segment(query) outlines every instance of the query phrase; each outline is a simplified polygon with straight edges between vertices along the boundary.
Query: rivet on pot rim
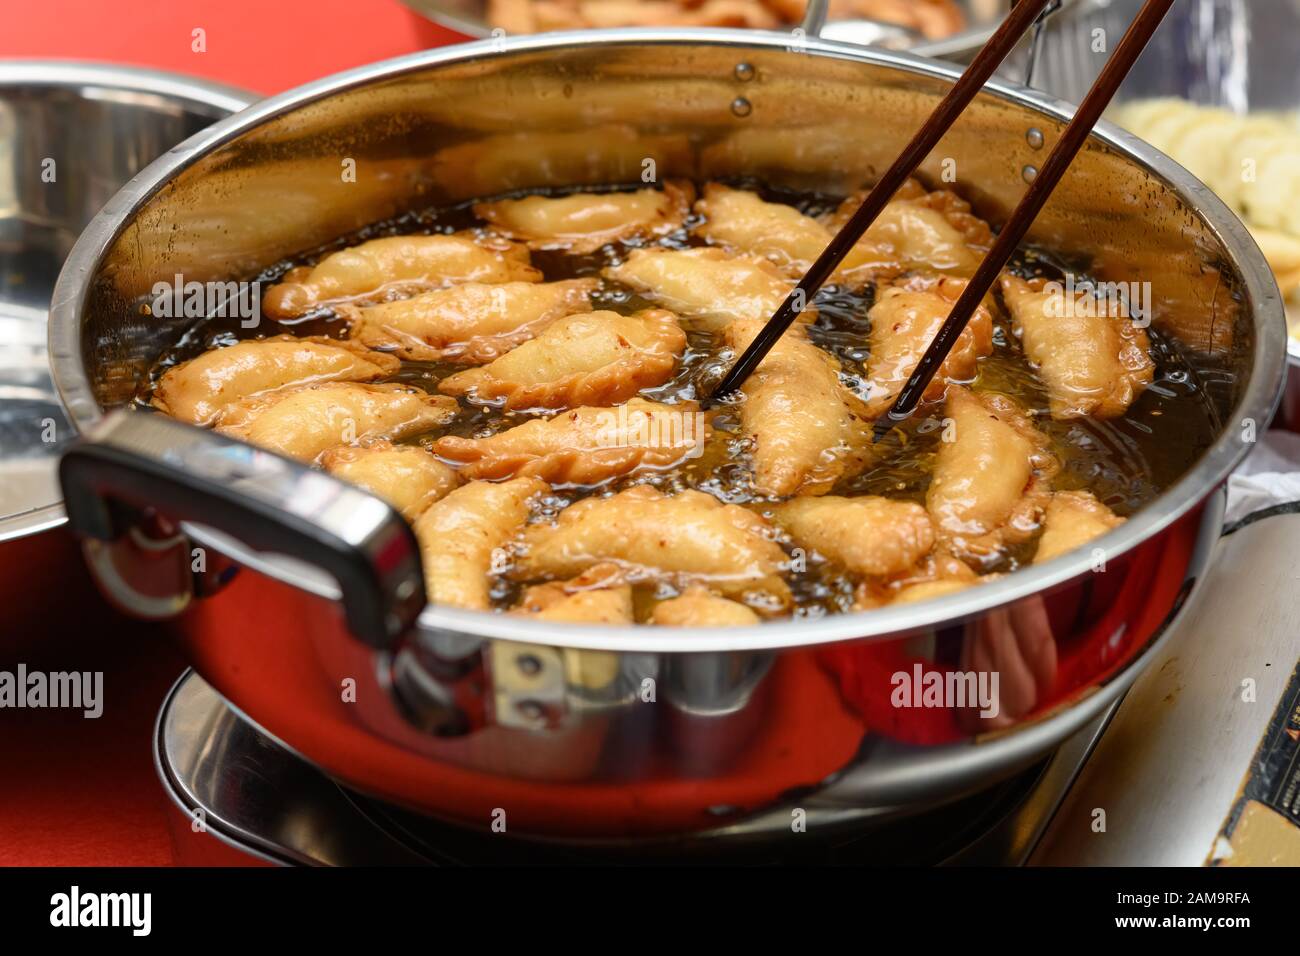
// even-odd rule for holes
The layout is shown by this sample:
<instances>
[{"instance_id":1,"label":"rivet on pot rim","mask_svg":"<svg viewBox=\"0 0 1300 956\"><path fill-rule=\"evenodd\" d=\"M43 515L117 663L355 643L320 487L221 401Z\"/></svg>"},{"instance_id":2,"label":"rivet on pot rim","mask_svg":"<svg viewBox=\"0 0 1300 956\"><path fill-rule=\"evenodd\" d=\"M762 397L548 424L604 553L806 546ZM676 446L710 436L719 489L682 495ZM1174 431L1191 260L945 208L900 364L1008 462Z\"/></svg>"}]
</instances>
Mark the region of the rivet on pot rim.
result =
<instances>
[{"instance_id":1,"label":"rivet on pot rim","mask_svg":"<svg viewBox=\"0 0 1300 956\"><path fill-rule=\"evenodd\" d=\"M542 670L542 663L536 656L529 654L524 654L516 657L515 663L521 673L527 676L534 676Z\"/></svg>"},{"instance_id":2,"label":"rivet on pot rim","mask_svg":"<svg viewBox=\"0 0 1300 956\"><path fill-rule=\"evenodd\" d=\"M741 118L748 117L752 111L752 105L749 100L744 97L736 97L731 104L731 110L734 115Z\"/></svg>"},{"instance_id":3,"label":"rivet on pot rim","mask_svg":"<svg viewBox=\"0 0 1300 956\"><path fill-rule=\"evenodd\" d=\"M733 71L736 79L742 82L747 82L753 80L756 75L756 71L752 64L745 62L738 63Z\"/></svg>"},{"instance_id":4,"label":"rivet on pot rim","mask_svg":"<svg viewBox=\"0 0 1300 956\"><path fill-rule=\"evenodd\" d=\"M1030 147L1036 150L1043 147L1045 140L1043 132L1038 127L1031 127L1026 134L1026 140Z\"/></svg>"},{"instance_id":5,"label":"rivet on pot rim","mask_svg":"<svg viewBox=\"0 0 1300 956\"><path fill-rule=\"evenodd\" d=\"M522 716L531 721L540 721L544 716L545 712L543 706L536 701L530 700L524 700L516 703L516 709Z\"/></svg>"},{"instance_id":6,"label":"rivet on pot rim","mask_svg":"<svg viewBox=\"0 0 1300 956\"><path fill-rule=\"evenodd\" d=\"M1032 183L1038 174L1038 168L1032 165L1026 165L1022 171L1022 177L1026 183Z\"/></svg>"}]
</instances>

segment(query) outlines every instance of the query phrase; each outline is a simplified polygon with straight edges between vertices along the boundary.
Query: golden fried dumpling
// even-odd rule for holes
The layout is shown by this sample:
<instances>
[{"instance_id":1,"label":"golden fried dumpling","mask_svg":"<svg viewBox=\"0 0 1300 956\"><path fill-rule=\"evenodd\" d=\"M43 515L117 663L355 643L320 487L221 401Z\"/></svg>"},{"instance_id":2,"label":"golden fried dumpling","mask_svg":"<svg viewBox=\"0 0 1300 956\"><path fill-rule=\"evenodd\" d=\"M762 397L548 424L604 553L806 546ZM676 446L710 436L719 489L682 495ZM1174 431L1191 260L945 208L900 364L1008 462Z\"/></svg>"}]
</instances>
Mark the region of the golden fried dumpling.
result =
<instances>
[{"instance_id":1,"label":"golden fried dumpling","mask_svg":"<svg viewBox=\"0 0 1300 956\"><path fill-rule=\"evenodd\" d=\"M800 326L794 326L781 337L742 386L743 400L739 409L742 431L751 444L754 490L761 495L783 497L799 494L814 495L827 493L838 479L858 473L872 456L864 404L840 382L838 360L811 343ZM733 322L725 331L726 344L739 356L763 327L760 321Z\"/></svg>"},{"instance_id":2,"label":"golden fried dumpling","mask_svg":"<svg viewBox=\"0 0 1300 956\"><path fill-rule=\"evenodd\" d=\"M1149 354L1150 343L1147 334L1132 321L1121 303L1108 302L1087 294L1071 295L1061 283L1052 284L1040 279L1029 281L1005 273L1001 278L1003 296L1028 359L1035 365L1048 388L1052 418L1059 419L1082 417L1112 418L1123 414L1153 378L1154 364Z\"/></svg>"},{"instance_id":3,"label":"golden fried dumpling","mask_svg":"<svg viewBox=\"0 0 1300 956\"><path fill-rule=\"evenodd\" d=\"M870 321L870 350L867 362L868 392L866 403L871 416L883 415L900 392L967 285L965 279L914 277L878 292L877 300L868 313ZM978 359L990 355L993 350L993 318L988 308L981 304L976 310L925 391L926 400L940 399L950 382L970 382L975 378Z\"/></svg>"},{"instance_id":4,"label":"golden fried dumpling","mask_svg":"<svg viewBox=\"0 0 1300 956\"><path fill-rule=\"evenodd\" d=\"M567 411L548 419L535 419L486 438L443 437L433 446L438 456L463 464L460 472L468 478L493 480L524 475L538 477L552 484L590 485L645 469L667 470L687 458L700 456L709 431L704 416L694 404L667 405L634 397L623 405L608 407L585 406Z\"/></svg>"},{"instance_id":5,"label":"golden fried dumpling","mask_svg":"<svg viewBox=\"0 0 1300 956\"><path fill-rule=\"evenodd\" d=\"M871 579L861 582L855 590L854 610L867 610L895 604L907 604L940 597L966 589L982 580L965 562L943 550L936 550L919 561L913 569L885 580ZM986 575L984 579L993 579L998 575Z\"/></svg>"},{"instance_id":6,"label":"golden fried dumpling","mask_svg":"<svg viewBox=\"0 0 1300 956\"><path fill-rule=\"evenodd\" d=\"M325 452L321 459L322 467L335 476L359 486L385 500L400 512L408 521L412 521L430 505L450 492L459 483L456 472L419 446L399 446L383 440L363 445L338 447Z\"/></svg>"},{"instance_id":7,"label":"golden fried dumpling","mask_svg":"<svg viewBox=\"0 0 1300 956\"><path fill-rule=\"evenodd\" d=\"M298 338L288 334L270 338L245 341L226 347L213 349L168 370L159 381L153 396L153 405L173 417L198 425L211 425L224 406L249 397L284 387L326 381L366 381L394 374L400 365L397 359L368 350L354 343L321 337Z\"/></svg>"},{"instance_id":8,"label":"golden fried dumpling","mask_svg":"<svg viewBox=\"0 0 1300 956\"><path fill-rule=\"evenodd\" d=\"M709 247L674 249L656 247L634 250L622 264L604 270L605 277L627 285L658 304L691 321L693 327L716 333L734 320L767 320L778 310L794 287L768 260L746 255L732 255L721 249ZM800 321L812 321L816 310L809 304L800 314Z\"/></svg>"},{"instance_id":9,"label":"golden fried dumpling","mask_svg":"<svg viewBox=\"0 0 1300 956\"><path fill-rule=\"evenodd\" d=\"M591 294L600 286L598 280L589 278L550 282L467 283L393 302L342 311L352 322L352 335L370 348L383 349L410 360L481 364L489 361L532 338L557 318L589 310Z\"/></svg>"},{"instance_id":10,"label":"golden fried dumpling","mask_svg":"<svg viewBox=\"0 0 1300 956\"><path fill-rule=\"evenodd\" d=\"M861 267L877 278L912 271L942 272L961 276L972 276L991 241L991 231L987 223L972 214L968 203L946 189L928 193L914 180L908 180L884 207L879 215L855 245L854 253ZM827 220L830 231L838 231L858 209L867 196L867 191L861 191L843 202Z\"/></svg>"},{"instance_id":11,"label":"golden fried dumpling","mask_svg":"<svg viewBox=\"0 0 1300 956\"><path fill-rule=\"evenodd\" d=\"M944 414L952 420L952 441L941 441L925 503L941 537L959 556L980 559L1008 544L1028 538L1039 526L1046 495L1045 480L1060 466L1050 451L1048 438L1036 430L1024 411L1014 400L996 393L974 393L958 385L949 387Z\"/></svg>"},{"instance_id":12,"label":"golden fried dumpling","mask_svg":"<svg viewBox=\"0 0 1300 956\"><path fill-rule=\"evenodd\" d=\"M760 618L752 609L736 601L719 596L700 586L689 587L681 596L656 603L652 613L650 623L661 626L678 627L733 627L754 625L760 623Z\"/></svg>"},{"instance_id":13,"label":"golden fried dumpling","mask_svg":"<svg viewBox=\"0 0 1300 956\"><path fill-rule=\"evenodd\" d=\"M689 212L695 189L689 182L667 181L663 189L645 188L630 192L575 193L564 197L552 198L538 195L474 204L474 214L490 223L496 231L510 238L524 241L533 249L562 249L575 254L590 253L609 243L634 238L654 238L666 235L681 227Z\"/></svg>"},{"instance_id":14,"label":"golden fried dumpling","mask_svg":"<svg viewBox=\"0 0 1300 956\"><path fill-rule=\"evenodd\" d=\"M712 244L772 261L781 273L791 278L799 279L830 242L834 234L826 226L789 205L765 201L755 193L731 188L717 183L710 183L705 187L702 198L695 203L695 211L705 218L694 232ZM831 281L866 281L869 276L856 274L867 261L855 247L845 258Z\"/></svg>"},{"instance_id":15,"label":"golden fried dumpling","mask_svg":"<svg viewBox=\"0 0 1300 956\"><path fill-rule=\"evenodd\" d=\"M1123 523L1124 519L1116 515L1093 495L1085 491L1055 492L1046 508L1043 533L1039 540L1033 563L1041 563L1080 547Z\"/></svg>"},{"instance_id":16,"label":"golden fried dumpling","mask_svg":"<svg viewBox=\"0 0 1300 956\"><path fill-rule=\"evenodd\" d=\"M899 574L910 569L931 550L935 541L934 529L927 511L917 503L874 496L848 497L826 496L817 498L802 497L776 505L772 510L774 522L787 532L798 546L815 551L856 576L883 576Z\"/></svg>"},{"instance_id":17,"label":"golden fried dumpling","mask_svg":"<svg viewBox=\"0 0 1300 956\"><path fill-rule=\"evenodd\" d=\"M537 282L542 274L530 265L528 248L499 238L486 238L463 232L449 235L409 235L376 239L330 254L314 266L294 270L267 292L262 303L267 314L277 318L300 316L323 305L377 296L394 288L415 289L437 288L463 282L500 283L514 281Z\"/></svg>"},{"instance_id":18,"label":"golden fried dumpling","mask_svg":"<svg viewBox=\"0 0 1300 956\"><path fill-rule=\"evenodd\" d=\"M226 406L217 422L217 431L302 461L313 462L324 452L338 445L383 438L401 439L449 422L459 410L456 401L405 385L329 382L279 390Z\"/></svg>"},{"instance_id":19,"label":"golden fried dumpling","mask_svg":"<svg viewBox=\"0 0 1300 956\"><path fill-rule=\"evenodd\" d=\"M467 395L482 403L504 398L504 409L573 407L584 405L611 405L626 400L643 388L661 385L671 377L687 341L673 314L662 310L648 310L629 317L608 311L575 314L553 322L539 335L483 367L459 372L443 380L438 388L449 395Z\"/></svg>"},{"instance_id":20,"label":"golden fried dumpling","mask_svg":"<svg viewBox=\"0 0 1300 956\"><path fill-rule=\"evenodd\" d=\"M485 611L490 605L490 572L504 570L504 548L519 532L527 520L531 501L548 490L546 484L534 478L520 478L502 483L472 482L461 486L427 508L415 523L415 532L420 545L429 600L434 603Z\"/></svg>"},{"instance_id":21,"label":"golden fried dumpling","mask_svg":"<svg viewBox=\"0 0 1300 956\"><path fill-rule=\"evenodd\" d=\"M554 524L529 526L524 535L525 549L516 562L515 575L523 580L570 577L596 564L611 562L627 570L631 579L666 580L685 584L702 583L728 596L744 595L762 610L777 611L790 603L789 589L779 573L785 556L773 539L771 526L761 517L741 507L724 504L708 494L689 490L670 496L642 484L605 498L585 498L562 510Z\"/></svg>"},{"instance_id":22,"label":"golden fried dumpling","mask_svg":"<svg viewBox=\"0 0 1300 956\"><path fill-rule=\"evenodd\" d=\"M634 624L634 611L631 586L624 581L621 569L611 565L596 565L569 581L538 584L525 589L513 613L527 615L542 620L576 623Z\"/></svg>"}]
</instances>

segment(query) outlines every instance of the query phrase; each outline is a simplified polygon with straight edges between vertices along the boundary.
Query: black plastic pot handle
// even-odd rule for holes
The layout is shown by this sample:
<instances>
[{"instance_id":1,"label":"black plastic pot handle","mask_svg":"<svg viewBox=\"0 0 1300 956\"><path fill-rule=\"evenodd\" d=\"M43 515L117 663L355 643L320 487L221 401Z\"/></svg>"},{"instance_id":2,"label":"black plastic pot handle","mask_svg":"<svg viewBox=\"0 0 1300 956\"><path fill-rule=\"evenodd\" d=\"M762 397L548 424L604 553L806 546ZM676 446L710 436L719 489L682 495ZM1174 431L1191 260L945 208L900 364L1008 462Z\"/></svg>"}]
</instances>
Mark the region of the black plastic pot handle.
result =
<instances>
[{"instance_id":1,"label":"black plastic pot handle","mask_svg":"<svg viewBox=\"0 0 1300 956\"><path fill-rule=\"evenodd\" d=\"M58 468L70 525L77 535L111 541L128 532L139 508L151 508L169 520L201 523L226 534L256 550L287 555L331 573L340 586L346 622L353 636L374 647L388 648L413 625L426 601L418 544L410 527L394 509L373 495L298 462L152 412L120 410L110 414L67 450Z\"/></svg>"}]
</instances>

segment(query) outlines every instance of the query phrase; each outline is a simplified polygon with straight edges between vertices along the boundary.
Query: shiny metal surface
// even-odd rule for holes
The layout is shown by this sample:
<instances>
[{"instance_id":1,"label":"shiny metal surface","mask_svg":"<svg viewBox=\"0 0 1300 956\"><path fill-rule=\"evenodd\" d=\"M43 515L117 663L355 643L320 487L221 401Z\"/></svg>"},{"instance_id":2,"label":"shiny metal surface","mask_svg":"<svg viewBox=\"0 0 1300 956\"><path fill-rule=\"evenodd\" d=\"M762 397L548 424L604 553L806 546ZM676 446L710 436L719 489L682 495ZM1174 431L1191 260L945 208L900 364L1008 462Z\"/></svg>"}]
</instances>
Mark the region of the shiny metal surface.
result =
<instances>
[{"instance_id":1,"label":"shiny metal surface","mask_svg":"<svg viewBox=\"0 0 1300 956\"><path fill-rule=\"evenodd\" d=\"M789 829L789 794L859 820L956 798L1023 769L1103 712L1133 679L1205 570L1222 511L1218 487L1272 413L1281 383L1284 328L1276 287L1245 228L1189 174L1136 140L1103 124L1037 222L1031 239L1082 258L1101 279L1150 282L1156 324L1190 356L1221 437L1162 496L1100 540L1106 571L1095 573L1093 553L1071 554L960 594L908 607L723 631L602 630L429 606L395 653L377 653L347 635L329 576L235 540L221 524L183 526L193 540L245 567L213 599L194 602L175 626L197 670L251 719L351 786L440 817L481 826L504 808L518 833L596 839L705 830L719 834ZM153 359L184 330L185 322L122 320L161 274L204 280L252 275L268 264L405 209L521 188L628 180L652 157L662 177L756 176L777 185L845 193L889 160L957 73L954 68L904 55L809 40L796 54L781 37L740 31L615 31L504 40L431 52L353 71L275 98L197 136L122 191L82 237L56 291L50 340L60 392L79 427L130 400ZM1047 96L996 85L978 99L922 167L935 180L944 157L956 158L960 184L983 215L1001 222L1024 189L1019 171L1034 154L1026 128L1057 136L1070 110ZM890 676L917 668L1002 675L999 715L982 718L966 707L894 708ZM340 157L356 160L358 182L340 181ZM753 108L742 118L730 109L741 85ZM1024 654L1052 663L1031 673Z\"/></svg>"},{"instance_id":2,"label":"shiny metal surface","mask_svg":"<svg viewBox=\"0 0 1300 956\"><path fill-rule=\"evenodd\" d=\"M48 304L60 268L82 229L109 198L140 169L191 134L253 101L251 96L230 88L151 70L68 62L0 61L0 542L54 527L64 522L55 468L58 453L73 434L50 378L46 346Z\"/></svg>"},{"instance_id":3,"label":"shiny metal surface","mask_svg":"<svg viewBox=\"0 0 1300 956\"><path fill-rule=\"evenodd\" d=\"M1186 620L1131 689L1031 860L1046 865L1094 865L1201 866L1209 857L1300 653L1295 624L1300 617L1300 595L1295 586L1295 556L1300 514L1279 514L1247 525L1221 539L1215 561L1215 571L1193 603ZM1096 832L1097 810L1104 810L1104 832ZM1253 698L1247 700L1245 680L1252 682Z\"/></svg>"},{"instance_id":4,"label":"shiny metal surface","mask_svg":"<svg viewBox=\"0 0 1300 956\"><path fill-rule=\"evenodd\" d=\"M154 740L154 763L163 786L175 805L174 840L181 865L217 865L238 861L237 853L278 863L337 866L448 863L596 862L707 859L717 862L875 862L960 865L1020 865L1025 862L1105 726L1110 711L1069 739L1042 765L1005 784L923 817L850 822L848 826L824 808L809 815L806 834L791 832L775 842L753 827L746 833L701 833L665 843L640 841L581 845L508 839L500 834L442 826L345 792L309 764L245 720L192 670L178 679L159 711Z\"/></svg>"},{"instance_id":5,"label":"shiny metal surface","mask_svg":"<svg viewBox=\"0 0 1300 956\"><path fill-rule=\"evenodd\" d=\"M161 707L154 733L154 763L165 790L183 815L173 823L178 855L183 865L219 865L233 860L207 843L216 840L249 855L276 863L304 865L407 865L423 861L366 823L339 789L309 766L291 756L232 711L211 687L189 672L175 684Z\"/></svg>"}]
</instances>

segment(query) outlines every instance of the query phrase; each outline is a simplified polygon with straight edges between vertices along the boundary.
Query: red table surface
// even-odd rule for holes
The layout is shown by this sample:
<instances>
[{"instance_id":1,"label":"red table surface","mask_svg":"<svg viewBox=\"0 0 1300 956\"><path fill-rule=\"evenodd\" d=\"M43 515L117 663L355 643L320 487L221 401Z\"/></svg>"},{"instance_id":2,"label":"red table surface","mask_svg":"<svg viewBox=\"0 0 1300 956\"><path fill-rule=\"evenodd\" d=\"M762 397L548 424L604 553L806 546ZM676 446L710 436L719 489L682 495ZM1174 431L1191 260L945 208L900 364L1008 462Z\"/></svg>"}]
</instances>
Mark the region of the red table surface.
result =
<instances>
[{"instance_id":1,"label":"red table surface","mask_svg":"<svg viewBox=\"0 0 1300 956\"><path fill-rule=\"evenodd\" d=\"M115 617L83 595L79 619L16 634L0 622L0 669L12 669L20 660L32 669L104 670L104 716L89 721L76 712L49 710L0 710L0 865L168 865L174 861L165 796L155 776L151 756L152 726L160 701L184 665L155 628ZM0 19L0 58L80 59L151 67L207 78L263 95L279 92L352 67L453 42L463 38L420 17L395 0L207 0L43 0L34 4L5 0ZM204 30L205 52L194 51L194 30Z\"/></svg>"}]
</instances>

